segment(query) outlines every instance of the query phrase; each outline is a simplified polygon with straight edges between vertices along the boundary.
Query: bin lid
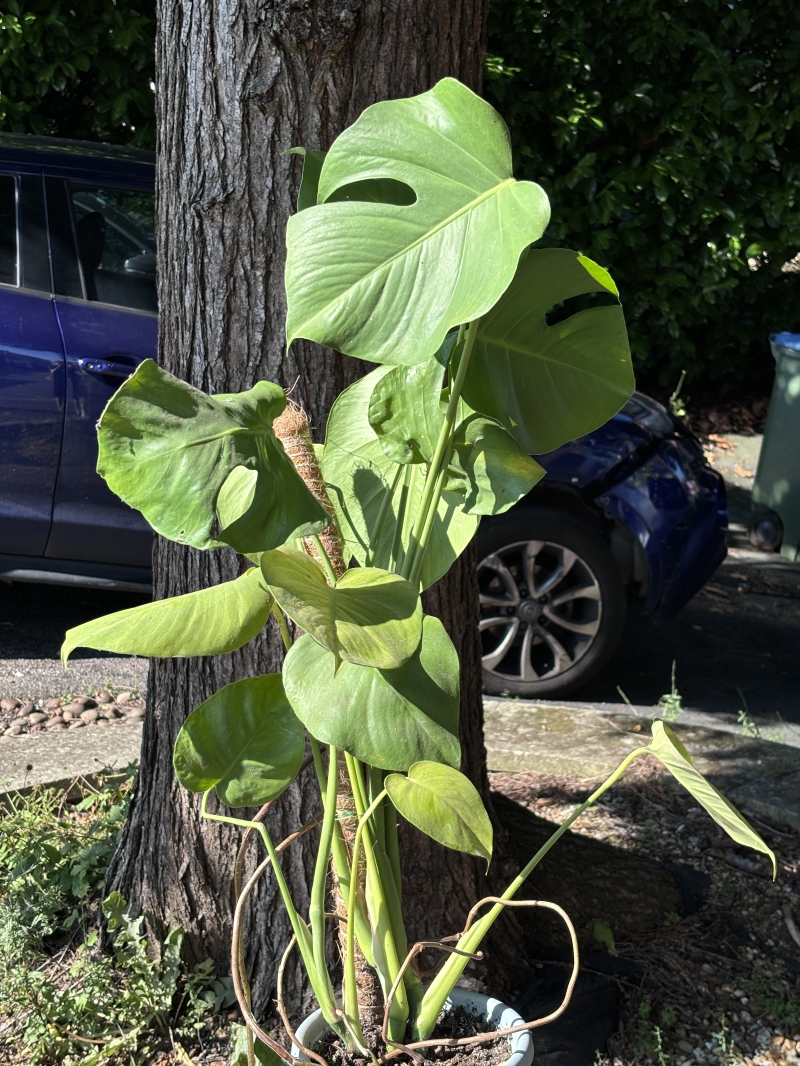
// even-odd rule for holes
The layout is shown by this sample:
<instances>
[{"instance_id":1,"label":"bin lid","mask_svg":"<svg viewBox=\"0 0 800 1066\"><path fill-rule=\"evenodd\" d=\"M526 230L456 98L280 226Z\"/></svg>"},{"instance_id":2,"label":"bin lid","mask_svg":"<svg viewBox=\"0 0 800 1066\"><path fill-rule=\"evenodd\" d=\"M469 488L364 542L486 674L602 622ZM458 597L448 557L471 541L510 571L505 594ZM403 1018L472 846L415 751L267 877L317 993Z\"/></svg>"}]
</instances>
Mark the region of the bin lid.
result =
<instances>
[{"instance_id":1,"label":"bin lid","mask_svg":"<svg viewBox=\"0 0 800 1066\"><path fill-rule=\"evenodd\" d=\"M800 351L800 334L785 331L772 334L769 337L771 344L781 347Z\"/></svg>"}]
</instances>

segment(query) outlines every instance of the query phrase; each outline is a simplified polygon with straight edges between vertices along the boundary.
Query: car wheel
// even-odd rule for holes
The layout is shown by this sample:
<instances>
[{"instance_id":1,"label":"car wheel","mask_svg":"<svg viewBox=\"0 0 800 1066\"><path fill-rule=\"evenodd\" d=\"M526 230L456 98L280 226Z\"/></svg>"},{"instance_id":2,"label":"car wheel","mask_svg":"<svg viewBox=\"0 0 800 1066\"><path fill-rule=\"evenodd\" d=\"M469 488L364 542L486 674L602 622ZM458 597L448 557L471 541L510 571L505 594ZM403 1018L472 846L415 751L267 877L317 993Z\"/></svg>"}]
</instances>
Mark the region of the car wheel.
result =
<instances>
[{"instance_id":1,"label":"car wheel","mask_svg":"<svg viewBox=\"0 0 800 1066\"><path fill-rule=\"evenodd\" d=\"M483 682L486 693L534 698L568 695L586 683L601 669L616 648L625 619L626 602L623 578L602 538L587 524L554 509L518 510L481 525L478 542Z\"/></svg>"}]
</instances>

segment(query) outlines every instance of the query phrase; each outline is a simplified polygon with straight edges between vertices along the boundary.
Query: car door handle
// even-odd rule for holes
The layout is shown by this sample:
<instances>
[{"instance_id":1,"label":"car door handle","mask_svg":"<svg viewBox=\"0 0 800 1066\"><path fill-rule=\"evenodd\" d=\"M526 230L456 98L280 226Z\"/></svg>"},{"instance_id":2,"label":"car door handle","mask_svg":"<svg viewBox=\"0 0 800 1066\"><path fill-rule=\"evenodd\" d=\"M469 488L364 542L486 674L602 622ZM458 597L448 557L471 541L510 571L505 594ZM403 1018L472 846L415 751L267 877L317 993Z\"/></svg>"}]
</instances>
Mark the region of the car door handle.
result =
<instances>
[{"instance_id":1,"label":"car door handle","mask_svg":"<svg viewBox=\"0 0 800 1066\"><path fill-rule=\"evenodd\" d=\"M114 360L112 356L103 358L78 358L78 367L86 372L105 376L128 377L135 371L136 366Z\"/></svg>"}]
</instances>

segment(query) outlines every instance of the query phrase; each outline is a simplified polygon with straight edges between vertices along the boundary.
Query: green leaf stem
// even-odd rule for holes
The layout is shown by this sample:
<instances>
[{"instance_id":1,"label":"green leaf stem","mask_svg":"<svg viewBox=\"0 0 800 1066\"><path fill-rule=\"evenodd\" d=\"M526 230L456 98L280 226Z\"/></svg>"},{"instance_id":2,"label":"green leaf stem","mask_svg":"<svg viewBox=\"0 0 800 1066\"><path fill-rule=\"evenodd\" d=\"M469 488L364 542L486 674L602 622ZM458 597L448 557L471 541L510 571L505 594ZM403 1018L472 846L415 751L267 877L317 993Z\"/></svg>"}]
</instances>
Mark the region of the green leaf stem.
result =
<instances>
[{"instance_id":1,"label":"green leaf stem","mask_svg":"<svg viewBox=\"0 0 800 1066\"><path fill-rule=\"evenodd\" d=\"M284 612L337 658L346 662L386 669L399 667L410 658L419 644L422 630L422 609L419 594L404 578L381 569L364 567L348 570L338 581L335 587L328 585L322 565L302 552L284 549L265 553L261 560L262 571L272 594Z\"/></svg>"},{"instance_id":2,"label":"green leaf stem","mask_svg":"<svg viewBox=\"0 0 800 1066\"><path fill-rule=\"evenodd\" d=\"M202 793L214 787L220 800L230 807L259 806L281 795L299 772L304 752L304 732L285 695L280 674L267 674L231 683L208 699L187 718L178 735L175 745L173 763L178 780L190 791Z\"/></svg>"},{"instance_id":3,"label":"green leaf stem","mask_svg":"<svg viewBox=\"0 0 800 1066\"><path fill-rule=\"evenodd\" d=\"M421 96L373 104L332 143L319 175L318 204L293 216L287 225L287 342L300 337L318 341L349 355L378 362L409 365L429 358L439 347L449 329L488 312L512 280L521 251L543 234L550 215L548 199L538 184L514 181L507 129L496 111L459 82L447 77ZM373 179L392 179L413 189L416 202L404 205L360 202L329 202L340 188Z\"/></svg>"},{"instance_id":4,"label":"green leaf stem","mask_svg":"<svg viewBox=\"0 0 800 1066\"><path fill-rule=\"evenodd\" d=\"M420 646L403 666L390 671L344 663L337 672L333 655L307 635L300 638L287 655L283 670L286 693L297 715L315 738L344 750L367 764L389 770L407 770L420 759L445 763L458 768L462 755L458 738L459 700L459 663L457 653L440 620L425 615Z\"/></svg>"},{"instance_id":5,"label":"green leaf stem","mask_svg":"<svg viewBox=\"0 0 800 1066\"><path fill-rule=\"evenodd\" d=\"M386 777L384 784L392 802L400 814L428 836L449 848L486 858L487 864L491 859L493 830L479 794L468 778L452 767L425 761L413 765L406 776L391 774Z\"/></svg>"},{"instance_id":6,"label":"green leaf stem","mask_svg":"<svg viewBox=\"0 0 800 1066\"><path fill-rule=\"evenodd\" d=\"M235 580L185 595L156 601L101 617L68 630L60 653L65 667L72 651L79 646L123 654L150 657L191 657L223 654L242 647L259 633L268 620L272 599L260 570L253 568Z\"/></svg>"},{"instance_id":7,"label":"green leaf stem","mask_svg":"<svg viewBox=\"0 0 800 1066\"><path fill-rule=\"evenodd\" d=\"M212 397L160 369L153 360L145 360L116 393L104 411L98 427L99 453L98 470L114 493L145 516L155 530L168 539L202 548L228 544L243 554L275 548L292 538L320 531L330 520L303 482L274 433L271 422L285 408L286 397L281 387L263 380L244 393ZM227 479L243 468L256 474L248 510L214 537L217 498Z\"/></svg>"}]
</instances>

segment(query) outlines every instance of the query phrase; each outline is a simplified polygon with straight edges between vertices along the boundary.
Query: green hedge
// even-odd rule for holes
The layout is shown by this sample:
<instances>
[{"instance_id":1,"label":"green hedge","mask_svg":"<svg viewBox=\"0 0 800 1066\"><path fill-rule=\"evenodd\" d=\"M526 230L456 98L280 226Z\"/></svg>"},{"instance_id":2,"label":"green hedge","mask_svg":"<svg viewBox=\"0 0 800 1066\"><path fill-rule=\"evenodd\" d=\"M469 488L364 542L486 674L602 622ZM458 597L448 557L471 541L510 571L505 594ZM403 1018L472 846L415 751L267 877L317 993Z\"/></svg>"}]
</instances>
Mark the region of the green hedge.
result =
<instances>
[{"instance_id":1,"label":"green hedge","mask_svg":"<svg viewBox=\"0 0 800 1066\"><path fill-rule=\"evenodd\" d=\"M795 0L491 0L486 94L510 124L520 176L540 181L552 198L553 218L546 242L576 247L609 268L621 289L638 369L645 382L673 385L683 367L696 381L751 380L770 363L766 338L771 329L800 328L800 275L780 271L800 250L800 25Z\"/></svg>"},{"instance_id":2,"label":"green hedge","mask_svg":"<svg viewBox=\"0 0 800 1066\"><path fill-rule=\"evenodd\" d=\"M111 0L73 0L66 2L6 0L0 13L0 128L10 131L129 144L152 149L155 142L154 106L151 85L154 75L155 0L137 0L133 4Z\"/></svg>"}]
</instances>

